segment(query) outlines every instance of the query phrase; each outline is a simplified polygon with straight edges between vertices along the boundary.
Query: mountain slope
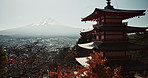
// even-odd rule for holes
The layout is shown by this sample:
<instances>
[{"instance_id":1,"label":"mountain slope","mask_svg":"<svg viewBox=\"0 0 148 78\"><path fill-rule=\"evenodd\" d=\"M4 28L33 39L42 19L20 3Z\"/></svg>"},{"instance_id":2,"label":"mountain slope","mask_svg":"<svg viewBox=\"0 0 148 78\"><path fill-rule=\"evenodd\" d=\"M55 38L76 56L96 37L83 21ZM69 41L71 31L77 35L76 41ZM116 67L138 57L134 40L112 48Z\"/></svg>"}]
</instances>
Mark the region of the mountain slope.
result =
<instances>
[{"instance_id":1,"label":"mountain slope","mask_svg":"<svg viewBox=\"0 0 148 78\"><path fill-rule=\"evenodd\" d=\"M73 28L71 27L65 26L58 24L52 20L48 19L44 19L43 21L42 19L39 23L33 24L28 25L23 27L11 29L0 31L1 34L0 35L6 35L21 36L79 36L79 33L81 29L77 28Z\"/></svg>"}]
</instances>

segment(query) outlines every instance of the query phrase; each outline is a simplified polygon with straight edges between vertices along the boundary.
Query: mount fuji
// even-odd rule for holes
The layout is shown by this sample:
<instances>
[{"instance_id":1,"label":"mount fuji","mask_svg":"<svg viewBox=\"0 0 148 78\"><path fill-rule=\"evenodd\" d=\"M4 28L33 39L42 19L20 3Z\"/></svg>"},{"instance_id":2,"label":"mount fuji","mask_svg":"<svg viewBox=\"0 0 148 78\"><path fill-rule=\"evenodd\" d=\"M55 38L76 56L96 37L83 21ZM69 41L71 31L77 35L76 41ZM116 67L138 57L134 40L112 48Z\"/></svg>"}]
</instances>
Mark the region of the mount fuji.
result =
<instances>
[{"instance_id":1,"label":"mount fuji","mask_svg":"<svg viewBox=\"0 0 148 78\"><path fill-rule=\"evenodd\" d=\"M45 37L56 36L79 36L79 33L81 29L79 28L75 28L68 26L62 25L58 23L54 20L49 18L46 18L37 23L32 24L17 28L10 29L6 30L0 31L0 35L5 35L16 36L20 36L25 37L23 36L27 37L25 36L30 37L39 37L37 36L41 37Z\"/></svg>"}]
</instances>

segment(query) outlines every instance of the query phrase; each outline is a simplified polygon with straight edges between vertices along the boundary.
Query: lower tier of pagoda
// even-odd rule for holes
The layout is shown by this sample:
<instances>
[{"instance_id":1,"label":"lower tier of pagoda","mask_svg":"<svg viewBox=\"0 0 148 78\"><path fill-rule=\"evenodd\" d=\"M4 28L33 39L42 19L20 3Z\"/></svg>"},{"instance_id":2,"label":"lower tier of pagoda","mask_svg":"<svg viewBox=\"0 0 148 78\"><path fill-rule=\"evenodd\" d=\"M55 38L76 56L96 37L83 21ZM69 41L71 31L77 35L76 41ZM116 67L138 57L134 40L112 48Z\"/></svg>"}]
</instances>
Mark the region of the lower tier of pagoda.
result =
<instances>
[{"instance_id":1,"label":"lower tier of pagoda","mask_svg":"<svg viewBox=\"0 0 148 78\"><path fill-rule=\"evenodd\" d=\"M85 49L89 49L90 51L90 49L100 51L126 51L141 50L148 50L148 45L143 45L137 44L126 42L101 42L103 43L95 42L89 42L91 43L79 44L78 45L78 46Z\"/></svg>"},{"instance_id":2,"label":"lower tier of pagoda","mask_svg":"<svg viewBox=\"0 0 148 78\"><path fill-rule=\"evenodd\" d=\"M110 60L130 60L131 58L131 54L129 53L136 51L148 51L148 45L143 45L137 44L126 42L101 42L103 43L95 42L89 42L91 43L79 44L78 43L78 47L82 49L80 50L79 51L79 55L84 54L86 55L84 56L89 56L90 53L96 52L100 52L103 58L104 57L105 57Z\"/></svg>"}]
</instances>

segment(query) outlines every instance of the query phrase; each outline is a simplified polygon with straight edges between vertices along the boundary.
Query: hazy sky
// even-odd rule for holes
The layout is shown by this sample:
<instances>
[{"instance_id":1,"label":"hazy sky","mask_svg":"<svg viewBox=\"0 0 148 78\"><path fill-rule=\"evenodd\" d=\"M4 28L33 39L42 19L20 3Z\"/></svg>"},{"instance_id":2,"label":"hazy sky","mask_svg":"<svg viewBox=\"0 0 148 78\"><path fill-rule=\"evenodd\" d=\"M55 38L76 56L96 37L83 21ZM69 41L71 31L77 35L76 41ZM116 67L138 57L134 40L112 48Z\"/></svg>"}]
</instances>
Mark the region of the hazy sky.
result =
<instances>
[{"instance_id":1,"label":"hazy sky","mask_svg":"<svg viewBox=\"0 0 148 78\"><path fill-rule=\"evenodd\" d=\"M106 7L106 0L0 0L0 30L8 28L23 26L39 21L39 20L44 18L47 17L51 18L65 25L69 25L73 27L85 28L89 28L92 27L92 22L87 22L85 23L80 21L81 19L81 18L85 17L94 11L95 8L104 8L105 5ZM128 9L132 9L137 10L135 9L142 10L147 10L145 16L140 18L133 18L129 20L129 25L148 26L148 0L112 0L111 6L112 5L115 7L113 8Z\"/></svg>"}]
</instances>

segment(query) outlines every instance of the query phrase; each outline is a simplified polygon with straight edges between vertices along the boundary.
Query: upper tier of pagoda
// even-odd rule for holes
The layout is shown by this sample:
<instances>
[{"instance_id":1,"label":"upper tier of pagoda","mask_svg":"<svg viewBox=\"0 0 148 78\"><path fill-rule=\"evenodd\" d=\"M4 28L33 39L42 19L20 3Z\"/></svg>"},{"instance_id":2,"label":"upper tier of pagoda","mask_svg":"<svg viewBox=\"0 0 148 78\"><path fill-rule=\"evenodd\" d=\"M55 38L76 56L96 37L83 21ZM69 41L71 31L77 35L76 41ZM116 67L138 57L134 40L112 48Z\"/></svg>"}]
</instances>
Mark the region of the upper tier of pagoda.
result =
<instances>
[{"instance_id":1,"label":"upper tier of pagoda","mask_svg":"<svg viewBox=\"0 0 148 78\"><path fill-rule=\"evenodd\" d=\"M139 27L125 26L101 26L99 27L95 27L95 28L91 30L88 30L84 31L86 30L81 31L81 34L95 34L95 32L99 32L103 31L110 32L124 32L128 33L139 32L146 32L146 29L148 29L148 27Z\"/></svg>"},{"instance_id":2,"label":"upper tier of pagoda","mask_svg":"<svg viewBox=\"0 0 148 78\"><path fill-rule=\"evenodd\" d=\"M108 0L106 8L105 6L104 9L100 9L96 8L93 13L92 13L88 16L84 18L83 17L81 21L99 21L100 19L98 18L101 18L103 16L120 16L118 17L122 20L134 17L139 16L145 15L145 13L143 13L147 10L130 10L116 9L112 6L110 4L110 0Z\"/></svg>"}]
</instances>

